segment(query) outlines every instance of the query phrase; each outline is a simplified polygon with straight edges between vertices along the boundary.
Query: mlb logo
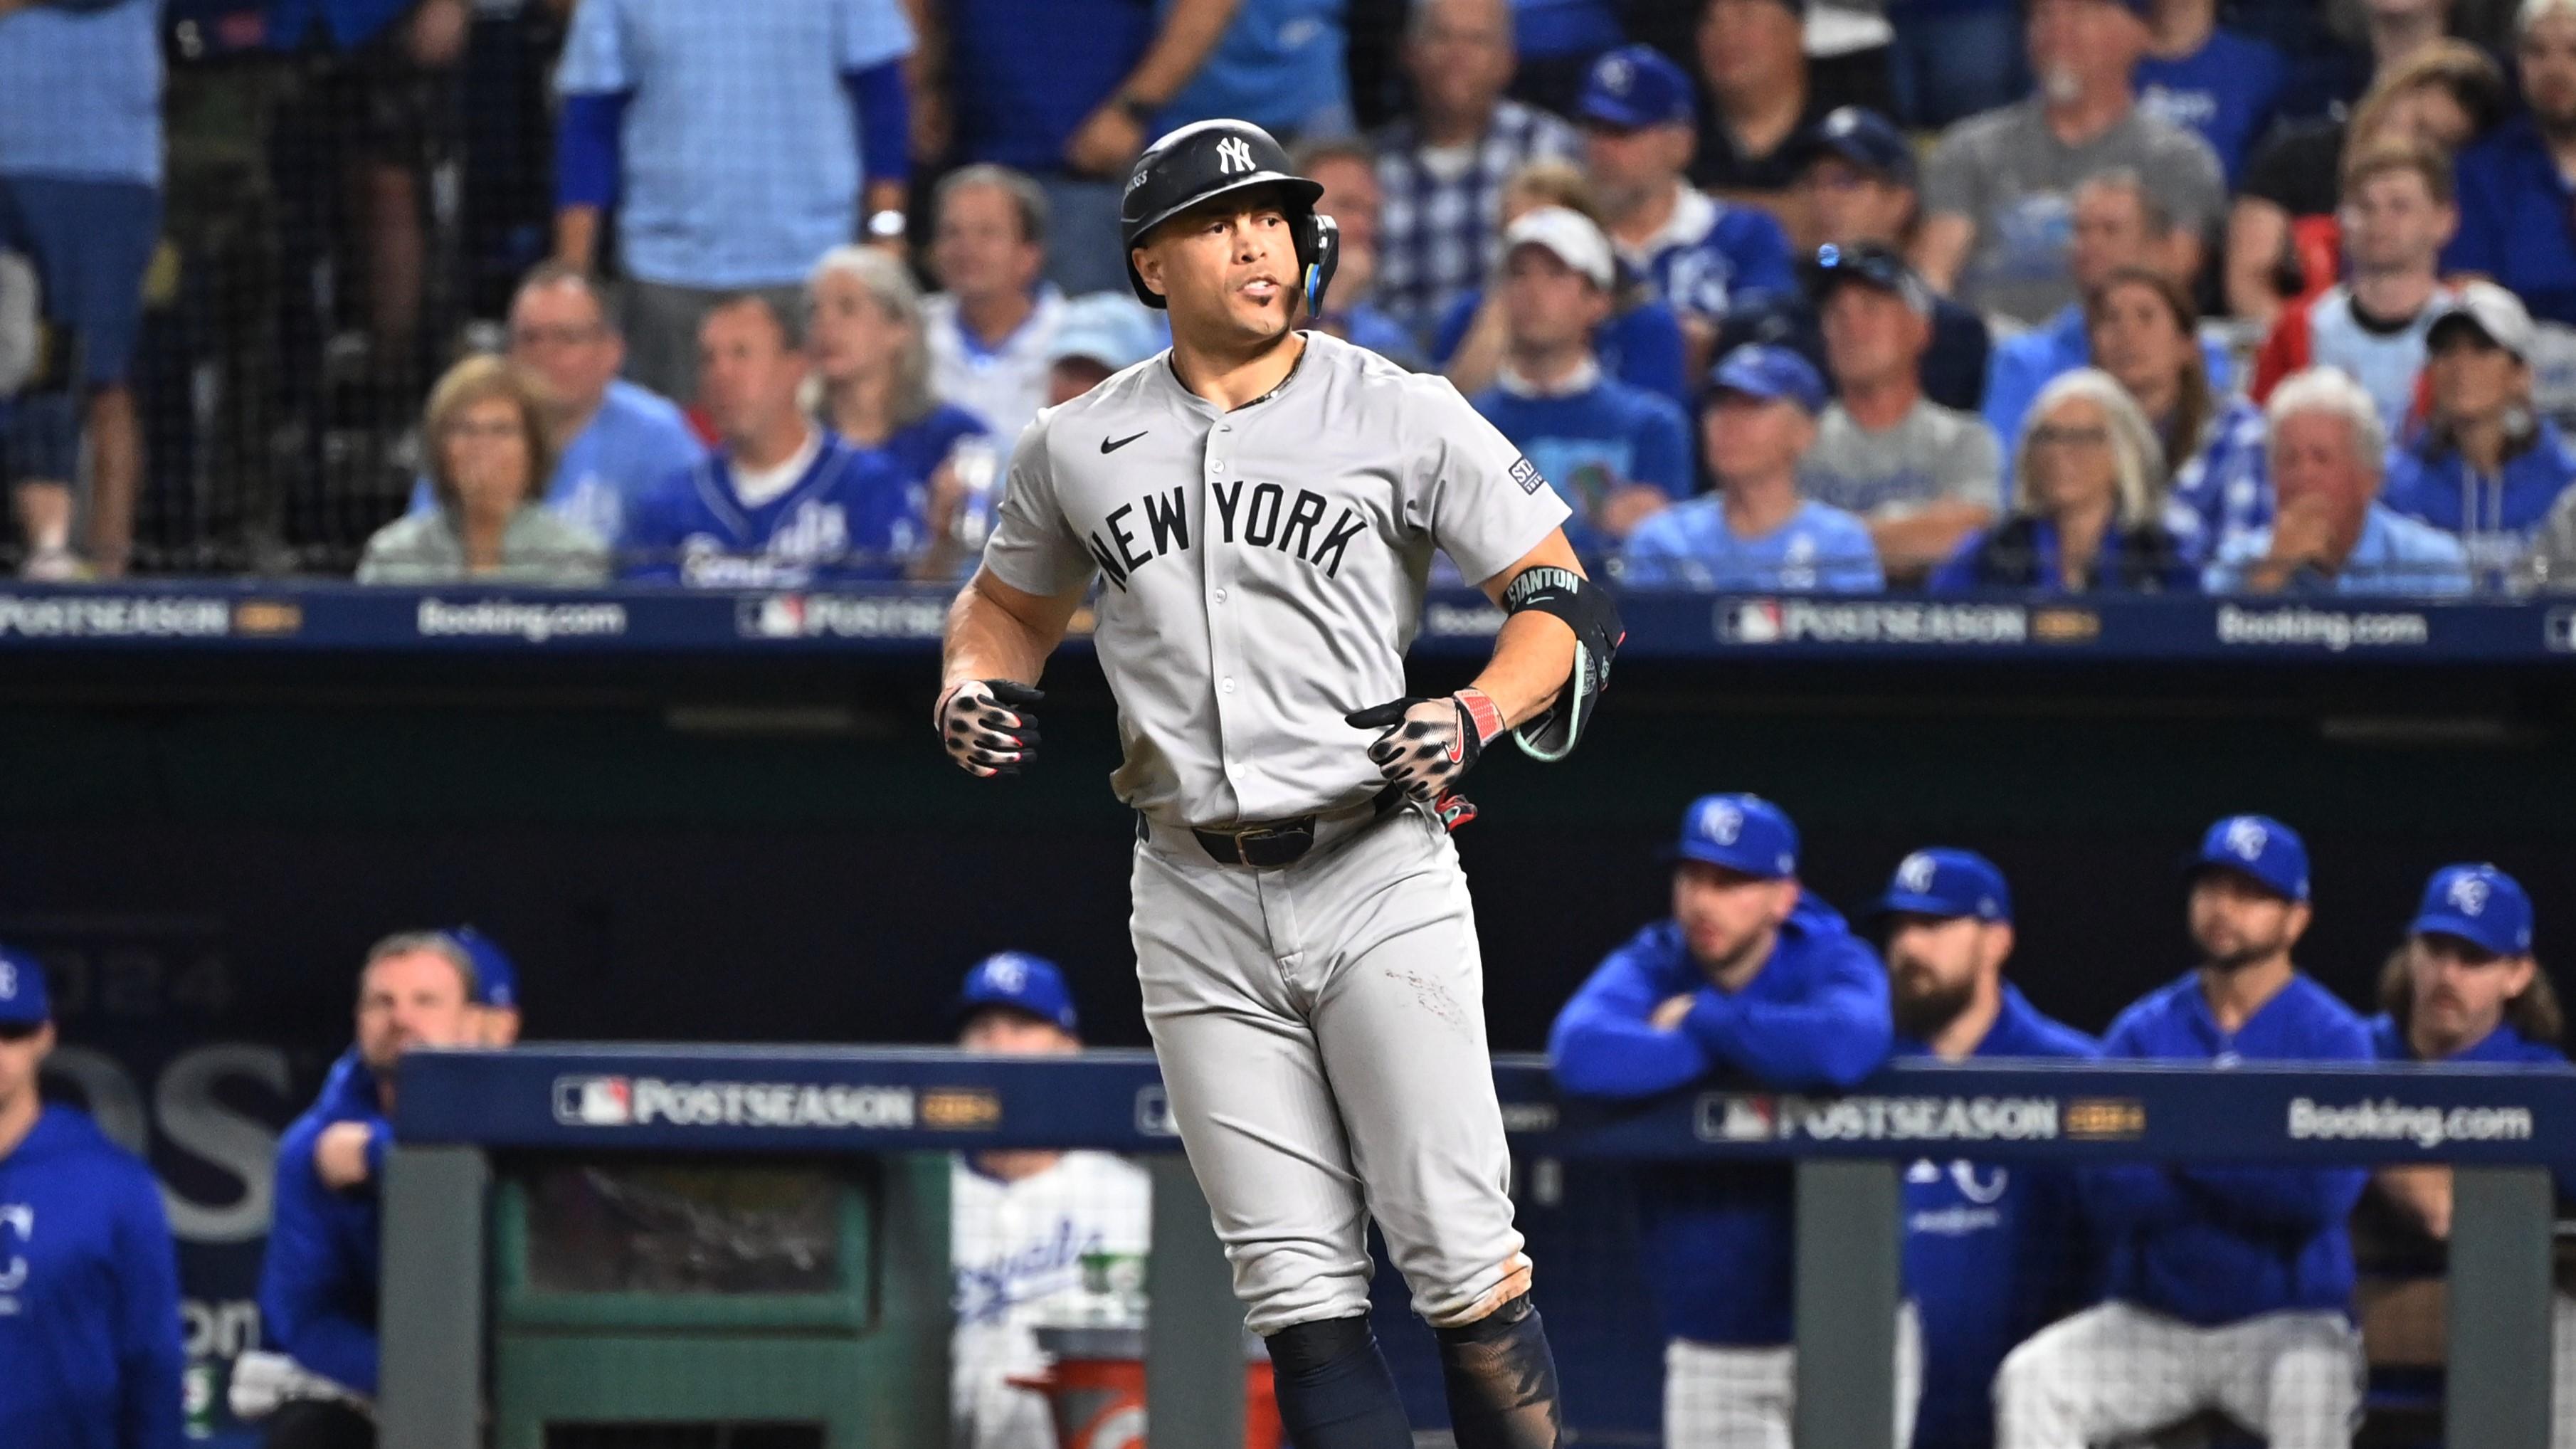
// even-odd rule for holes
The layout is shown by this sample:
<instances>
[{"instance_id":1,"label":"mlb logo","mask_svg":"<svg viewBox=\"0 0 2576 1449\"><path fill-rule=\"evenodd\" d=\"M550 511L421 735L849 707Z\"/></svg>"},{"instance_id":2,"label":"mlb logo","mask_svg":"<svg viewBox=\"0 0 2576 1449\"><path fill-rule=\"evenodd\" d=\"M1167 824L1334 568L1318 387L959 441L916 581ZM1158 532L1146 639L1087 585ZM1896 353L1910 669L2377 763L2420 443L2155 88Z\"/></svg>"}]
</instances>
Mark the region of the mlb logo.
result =
<instances>
[{"instance_id":1,"label":"mlb logo","mask_svg":"<svg viewBox=\"0 0 2576 1449\"><path fill-rule=\"evenodd\" d=\"M631 1125L633 1118L632 1091L627 1077L559 1077L554 1085L554 1112L557 1123L568 1126L607 1127Z\"/></svg>"},{"instance_id":2,"label":"mlb logo","mask_svg":"<svg viewBox=\"0 0 2576 1449\"><path fill-rule=\"evenodd\" d=\"M747 637L770 638L800 638L805 634L807 612L805 598L800 595L787 594L742 601L738 614L738 632Z\"/></svg>"},{"instance_id":3,"label":"mlb logo","mask_svg":"<svg viewBox=\"0 0 2576 1449\"><path fill-rule=\"evenodd\" d=\"M1753 599L1720 605L1718 631L1721 642L1754 645L1778 643L1784 636L1781 607L1776 599Z\"/></svg>"},{"instance_id":4,"label":"mlb logo","mask_svg":"<svg viewBox=\"0 0 2576 1449\"><path fill-rule=\"evenodd\" d=\"M1778 1130L1778 1114L1772 1098L1754 1095L1715 1095L1701 1099L1698 1114L1698 1135L1705 1141L1747 1142L1772 1140Z\"/></svg>"}]
</instances>

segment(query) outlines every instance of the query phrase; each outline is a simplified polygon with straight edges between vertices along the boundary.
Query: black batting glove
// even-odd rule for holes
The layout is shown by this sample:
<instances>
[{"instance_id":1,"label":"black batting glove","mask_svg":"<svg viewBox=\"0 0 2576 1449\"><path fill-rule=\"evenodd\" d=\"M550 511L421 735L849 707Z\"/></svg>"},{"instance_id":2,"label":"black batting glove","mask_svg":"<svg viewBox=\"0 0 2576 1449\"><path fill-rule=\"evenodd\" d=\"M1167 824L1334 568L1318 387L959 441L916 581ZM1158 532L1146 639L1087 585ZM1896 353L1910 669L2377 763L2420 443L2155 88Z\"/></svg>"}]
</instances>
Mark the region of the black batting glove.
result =
<instances>
[{"instance_id":1,"label":"black batting glove","mask_svg":"<svg viewBox=\"0 0 2576 1449\"><path fill-rule=\"evenodd\" d=\"M1018 774L1033 758L1040 739L1035 727L1037 720L1026 708L1043 699L1043 690L1002 679L964 681L950 686L939 698L933 720L946 750L962 769L981 778Z\"/></svg>"},{"instance_id":2,"label":"black batting glove","mask_svg":"<svg viewBox=\"0 0 2576 1449\"><path fill-rule=\"evenodd\" d=\"M1369 757L1387 779L1424 803L1437 802L1478 759L1484 744L1504 728L1500 711L1482 691L1471 688L1439 698L1406 697L1345 715L1346 723L1354 727L1384 731L1368 748Z\"/></svg>"}]
</instances>

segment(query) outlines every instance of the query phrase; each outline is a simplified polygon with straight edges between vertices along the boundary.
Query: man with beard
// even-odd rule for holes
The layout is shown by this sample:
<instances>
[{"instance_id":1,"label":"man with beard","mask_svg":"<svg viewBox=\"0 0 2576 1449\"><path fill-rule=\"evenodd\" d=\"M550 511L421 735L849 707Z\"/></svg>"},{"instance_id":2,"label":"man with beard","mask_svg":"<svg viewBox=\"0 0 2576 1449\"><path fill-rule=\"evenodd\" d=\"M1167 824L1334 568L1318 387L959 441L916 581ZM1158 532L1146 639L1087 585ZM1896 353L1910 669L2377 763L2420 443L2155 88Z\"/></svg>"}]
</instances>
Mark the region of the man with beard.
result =
<instances>
[{"instance_id":1,"label":"man with beard","mask_svg":"<svg viewBox=\"0 0 2576 1449\"><path fill-rule=\"evenodd\" d=\"M2105 1302L2045 1329L2009 1354L1995 1382L1998 1444L2005 1449L2054 1449L2150 1434L2205 1411L2219 1410L2276 1449L2348 1447L2360 1407L2361 1343L2349 1314L2355 1276L2346 1225L2367 1174L2346 1168L2134 1165L2085 1170L2079 1182L2090 1227L2109 1249ZM2373 1056L2366 1027L2352 1011L2293 965L2291 952L2311 920L2306 847L2287 825L2252 814L2217 821L2188 867L2190 928L2204 963L2125 1010L2103 1041L2107 1058L2205 1061L2222 1070L2246 1060L2367 1061Z\"/></svg>"},{"instance_id":2,"label":"man with beard","mask_svg":"<svg viewBox=\"0 0 2576 1449\"><path fill-rule=\"evenodd\" d=\"M2379 984L2383 1012L2369 1023L2374 1050L2385 1061L2567 1065L2559 1044L2564 1019L2555 992L2533 956L2533 905L2519 881L2489 863L2442 867L2429 879L2406 938L2387 964ZM2452 1172L2446 1165L2394 1165L2374 1173L2374 1194L2362 1217L2374 1227L2387 1223L2383 1252L2437 1277L2442 1271L2452 1219ZM2576 1302L2563 1277L2553 1299L2555 1449L2576 1445L2576 1418L2567 1408L2576 1397ZM2576 1168L2561 1166L2554 1173L2561 1210L2576 1197Z\"/></svg>"},{"instance_id":3,"label":"man with beard","mask_svg":"<svg viewBox=\"0 0 2576 1449\"><path fill-rule=\"evenodd\" d=\"M1891 1040L1886 977L1870 948L1798 880L1796 828L1776 805L1755 795L1721 793L1692 803L1675 850L1671 918L1647 926L1605 959L1559 1014L1549 1041L1557 1082L1568 1094L1624 1100L1657 1096L1724 1072L1775 1090L1847 1089L1882 1063ZM1791 1314L1793 1168L1781 1162L1730 1166L1674 1165L1641 1169L1638 1184L1648 1283L1659 1285L1667 1349L1663 1441L1673 1449L1755 1449L1787 1442L1797 1389ZM1908 1442L1919 1376L1920 1339L1910 1304L1900 1318L1896 1370L1898 1446Z\"/></svg>"},{"instance_id":4,"label":"man with beard","mask_svg":"<svg viewBox=\"0 0 2576 1449\"><path fill-rule=\"evenodd\" d=\"M2061 1169L1922 1159L1908 1167L1905 1182L1904 1278L1922 1308L1925 1379L1913 1449L1987 1449L1994 1441L1990 1385L2008 1350L2084 1297L2074 1178ZM1970 851L1931 847L1903 859L1873 912L1883 917L1898 1057L1960 1061L1972 1058L2091 1058L2100 1055L2094 1040L2039 1013L2002 974L2015 939L2006 880L1990 861Z\"/></svg>"},{"instance_id":5,"label":"man with beard","mask_svg":"<svg viewBox=\"0 0 2576 1449\"><path fill-rule=\"evenodd\" d=\"M2576 0L2524 0L2516 18L2515 71L2528 110L2461 154L2457 162L2458 232L2441 257L2443 272L2485 275L2521 297L2536 318L2576 325L2576 241L2567 219L2576 188L2566 177L2576 166Z\"/></svg>"}]
</instances>

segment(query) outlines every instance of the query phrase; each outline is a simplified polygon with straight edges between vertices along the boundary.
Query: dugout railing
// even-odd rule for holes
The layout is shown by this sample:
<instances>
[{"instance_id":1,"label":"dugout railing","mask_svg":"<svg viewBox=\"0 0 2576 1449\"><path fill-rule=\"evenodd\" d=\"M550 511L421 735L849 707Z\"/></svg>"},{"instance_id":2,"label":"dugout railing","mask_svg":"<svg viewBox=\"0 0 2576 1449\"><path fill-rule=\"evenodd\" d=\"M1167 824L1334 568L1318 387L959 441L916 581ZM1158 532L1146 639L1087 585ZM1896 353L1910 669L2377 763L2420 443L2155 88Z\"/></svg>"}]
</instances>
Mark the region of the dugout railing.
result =
<instances>
[{"instance_id":1,"label":"dugout railing","mask_svg":"<svg viewBox=\"0 0 2576 1449\"><path fill-rule=\"evenodd\" d=\"M1559 1097L1538 1059L1502 1058L1495 1070L1517 1162L1794 1160L1797 1168L1795 1332L1802 1380L1837 1390L1797 1396L1795 1426L1800 1445L1885 1444L1892 1438L1890 1383L1900 1288L1901 1164L1929 1153L2001 1163L2445 1164L2455 1169L2441 1431L2448 1446L2543 1449L2551 1442L2552 1167L2576 1160L2576 1074L2512 1067L2377 1068L2060 1064L1892 1065L1849 1095L1807 1097L1718 1084L1620 1108ZM384 1238L382 1430L385 1449L450 1449L482 1442L490 1346L495 1170L549 1158L898 1157L1012 1147L1093 1148L1137 1155L1151 1172L1153 1225L1147 1272L1146 1393L1164 1444L1234 1449L1244 1420L1240 1317L1213 1231L1170 1124L1150 1053L1108 1050L1059 1059L975 1057L944 1050L578 1046L411 1055L402 1066ZM915 1289L946 1264L898 1252Z\"/></svg>"}]
</instances>

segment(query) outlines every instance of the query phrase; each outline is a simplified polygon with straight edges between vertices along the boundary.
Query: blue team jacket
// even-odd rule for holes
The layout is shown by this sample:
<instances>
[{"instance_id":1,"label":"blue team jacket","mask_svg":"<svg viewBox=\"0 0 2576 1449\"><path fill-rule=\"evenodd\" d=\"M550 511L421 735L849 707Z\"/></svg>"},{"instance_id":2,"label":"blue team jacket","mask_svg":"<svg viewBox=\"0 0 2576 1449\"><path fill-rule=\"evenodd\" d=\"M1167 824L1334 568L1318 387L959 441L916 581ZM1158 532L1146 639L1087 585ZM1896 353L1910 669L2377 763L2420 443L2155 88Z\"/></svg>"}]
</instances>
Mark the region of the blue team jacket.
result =
<instances>
[{"instance_id":1,"label":"blue team jacket","mask_svg":"<svg viewBox=\"0 0 2576 1449\"><path fill-rule=\"evenodd\" d=\"M373 1076L352 1054L337 1062L314 1105L292 1123L280 1141L276 1163L273 1219L258 1293L265 1341L305 1369L369 1397L378 1391L377 1319L380 1253L382 1150L391 1133L378 1107ZM343 1121L366 1122L373 1128L370 1181L351 1193L335 1193L325 1186L314 1168L313 1153L325 1128Z\"/></svg>"},{"instance_id":2,"label":"blue team jacket","mask_svg":"<svg viewBox=\"0 0 2576 1449\"><path fill-rule=\"evenodd\" d=\"M1617 1099L1656 1096L1725 1071L1783 1090L1848 1087L1882 1064L1892 1037L1885 973L1875 953L1821 900L1803 893L1764 966L1739 992L1726 993L1707 982L1673 920L1650 925L1607 957L1558 1015L1549 1040L1557 1083L1569 1094ZM1640 1216L1648 1281L1660 1285L1666 1336L1732 1346L1771 1346L1791 1342L1792 1174L1788 1165L1655 1168L1639 1171ZM1649 1021L1660 1002L1688 991L1698 997L1678 1031L1657 1031Z\"/></svg>"},{"instance_id":3,"label":"blue team jacket","mask_svg":"<svg viewBox=\"0 0 2576 1449\"><path fill-rule=\"evenodd\" d=\"M2057 1168L1923 1159L1908 1166L1904 1190L1904 1273L1922 1320L1925 1371L1912 1449L1985 1449L1993 1443L1992 1379L2011 1348L2061 1313L2088 1301L2095 1286L2084 1247L2073 1174ZM2094 1058L2101 1054L2093 1039L2042 1014L2007 982L2000 1014L1972 1055L1976 1058ZM1930 1057L1925 1044L1899 1037L1893 1053L1898 1059Z\"/></svg>"},{"instance_id":4,"label":"blue team jacket","mask_svg":"<svg viewBox=\"0 0 2576 1449\"><path fill-rule=\"evenodd\" d=\"M2553 423L2542 417L2524 449L2505 459L2496 474L2481 474L2443 437L2426 437L2412 447L2391 449L2381 500L2389 509L2459 537L2473 569L2491 581L2515 566L2529 549L2557 498L2576 478L2576 450Z\"/></svg>"},{"instance_id":5,"label":"blue team jacket","mask_svg":"<svg viewBox=\"0 0 2576 1449\"><path fill-rule=\"evenodd\" d=\"M109 1141L84 1114L53 1106L43 1110L30 1134L0 1162L0 1444L12 1449L178 1449L182 1441L182 1344L175 1250L157 1182L145 1165Z\"/></svg>"},{"instance_id":6,"label":"blue team jacket","mask_svg":"<svg viewBox=\"0 0 2576 1449\"><path fill-rule=\"evenodd\" d=\"M2366 1183L2367 1172L2349 1169L2127 1165L2085 1171L2080 1182L2093 1231L2109 1245L2108 1296L2200 1325L2217 1326L2284 1309L2348 1312L2355 1277L2346 1223ZM2373 1056L2367 1029L2355 1012L2301 973L2231 1036L2219 1030L2194 971L2146 996L2123 1012L2103 1041L2106 1058L2204 1060L2225 1067L2239 1060L2369 1061Z\"/></svg>"}]
</instances>

